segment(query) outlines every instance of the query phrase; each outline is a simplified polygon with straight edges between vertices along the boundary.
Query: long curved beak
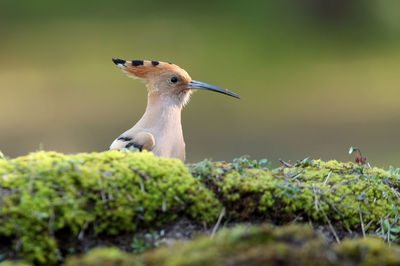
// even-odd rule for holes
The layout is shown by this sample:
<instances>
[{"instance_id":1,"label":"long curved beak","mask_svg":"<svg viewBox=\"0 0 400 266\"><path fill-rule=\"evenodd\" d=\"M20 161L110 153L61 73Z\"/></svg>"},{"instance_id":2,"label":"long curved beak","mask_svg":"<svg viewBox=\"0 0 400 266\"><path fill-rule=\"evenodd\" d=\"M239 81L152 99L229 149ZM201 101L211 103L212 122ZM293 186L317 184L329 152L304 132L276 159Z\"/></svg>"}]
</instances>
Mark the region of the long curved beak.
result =
<instances>
[{"instance_id":1,"label":"long curved beak","mask_svg":"<svg viewBox=\"0 0 400 266\"><path fill-rule=\"evenodd\" d=\"M220 93L234 97L240 99L240 96L228 90L217 87L212 85L197 81L193 80L186 86L191 89L203 89L212 91Z\"/></svg>"}]
</instances>

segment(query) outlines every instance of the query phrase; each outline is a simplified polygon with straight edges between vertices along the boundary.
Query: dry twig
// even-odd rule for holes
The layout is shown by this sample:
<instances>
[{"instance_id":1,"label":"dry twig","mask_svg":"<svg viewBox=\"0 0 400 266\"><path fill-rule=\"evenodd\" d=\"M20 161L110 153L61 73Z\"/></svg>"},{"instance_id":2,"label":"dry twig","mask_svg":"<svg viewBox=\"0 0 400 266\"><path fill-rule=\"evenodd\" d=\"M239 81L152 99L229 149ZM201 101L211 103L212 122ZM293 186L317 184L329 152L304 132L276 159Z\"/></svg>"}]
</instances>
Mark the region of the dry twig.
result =
<instances>
[{"instance_id":1,"label":"dry twig","mask_svg":"<svg viewBox=\"0 0 400 266\"><path fill-rule=\"evenodd\" d=\"M323 185L327 185L326 184L332 173L332 170L331 170L328 175L323 184Z\"/></svg>"},{"instance_id":2,"label":"dry twig","mask_svg":"<svg viewBox=\"0 0 400 266\"><path fill-rule=\"evenodd\" d=\"M363 235L364 239L366 235L365 232L364 224L362 214L360 209L359 208L359 212L361 227Z\"/></svg>"},{"instance_id":3,"label":"dry twig","mask_svg":"<svg viewBox=\"0 0 400 266\"><path fill-rule=\"evenodd\" d=\"M292 168L295 167L291 164L286 162L281 159L278 160L286 167Z\"/></svg>"},{"instance_id":4,"label":"dry twig","mask_svg":"<svg viewBox=\"0 0 400 266\"><path fill-rule=\"evenodd\" d=\"M341 242L329 219L324 211L322 207L320 209L324 216L324 217L328 223L328 225L337 242L338 243L340 244Z\"/></svg>"},{"instance_id":5,"label":"dry twig","mask_svg":"<svg viewBox=\"0 0 400 266\"><path fill-rule=\"evenodd\" d=\"M213 229L210 237L213 238L219 227L223 217L224 217L224 216L226 212L226 208L224 206L223 209L222 209L217 221L217 223L215 225Z\"/></svg>"}]
</instances>

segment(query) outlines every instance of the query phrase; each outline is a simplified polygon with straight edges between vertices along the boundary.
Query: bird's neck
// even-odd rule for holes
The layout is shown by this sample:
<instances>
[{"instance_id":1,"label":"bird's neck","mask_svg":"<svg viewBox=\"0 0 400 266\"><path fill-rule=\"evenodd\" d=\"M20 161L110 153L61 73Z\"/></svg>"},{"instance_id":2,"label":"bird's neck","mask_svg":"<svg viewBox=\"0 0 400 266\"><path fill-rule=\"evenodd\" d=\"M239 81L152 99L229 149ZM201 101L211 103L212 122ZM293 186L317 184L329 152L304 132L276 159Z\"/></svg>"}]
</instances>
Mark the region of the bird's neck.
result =
<instances>
[{"instance_id":1,"label":"bird's neck","mask_svg":"<svg viewBox=\"0 0 400 266\"><path fill-rule=\"evenodd\" d=\"M181 115L182 105L177 102L174 98L163 95L155 94L148 94L148 100L146 110L144 114L138 123L140 127L148 129L152 129L158 131L167 133L166 131L174 132L179 134L182 130L181 123Z\"/></svg>"}]
</instances>

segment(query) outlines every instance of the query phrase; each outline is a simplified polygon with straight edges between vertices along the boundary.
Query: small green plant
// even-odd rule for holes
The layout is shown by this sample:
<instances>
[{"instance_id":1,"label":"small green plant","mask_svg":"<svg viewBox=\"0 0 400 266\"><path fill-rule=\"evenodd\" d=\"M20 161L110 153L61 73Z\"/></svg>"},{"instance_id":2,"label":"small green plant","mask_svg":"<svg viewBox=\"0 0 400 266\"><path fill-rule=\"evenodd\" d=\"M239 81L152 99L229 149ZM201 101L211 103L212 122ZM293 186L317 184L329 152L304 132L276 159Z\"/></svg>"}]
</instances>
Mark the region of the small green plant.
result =
<instances>
[{"instance_id":1,"label":"small green plant","mask_svg":"<svg viewBox=\"0 0 400 266\"><path fill-rule=\"evenodd\" d=\"M389 218L381 219L381 226L377 228L376 233L379 236L389 243L394 241L396 242L399 240L400 236L400 219L399 212L396 206L392 208L392 213L395 217L391 219Z\"/></svg>"},{"instance_id":2,"label":"small green plant","mask_svg":"<svg viewBox=\"0 0 400 266\"><path fill-rule=\"evenodd\" d=\"M297 167L306 167L310 166L313 162L313 160L310 160L308 156L307 158L306 158L301 161L297 161L295 165Z\"/></svg>"},{"instance_id":3,"label":"small green plant","mask_svg":"<svg viewBox=\"0 0 400 266\"><path fill-rule=\"evenodd\" d=\"M212 164L211 160L207 159L204 160L196 164L194 168L192 170L192 175L196 177L200 180L210 175L212 170Z\"/></svg>"},{"instance_id":4,"label":"small green plant","mask_svg":"<svg viewBox=\"0 0 400 266\"><path fill-rule=\"evenodd\" d=\"M194 165L189 165L191 168L191 172L193 176L201 180L212 175L216 173L223 174L225 171L234 170L241 174L245 173L245 169L254 169L269 170L272 168L271 163L268 159L262 159L258 161L256 160L251 160L246 157L240 157L234 159L232 163L220 162L214 162L214 164L211 160L207 159Z\"/></svg>"},{"instance_id":5,"label":"small green plant","mask_svg":"<svg viewBox=\"0 0 400 266\"><path fill-rule=\"evenodd\" d=\"M398 176L400 173L400 168L393 169L395 168L391 165L389 167L389 171L390 175Z\"/></svg>"},{"instance_id":6,"label":"small green plant","mask_svg":"<svg viewBox=\"0 0 400 266\"><path fill-rule=\"evenodd\" d=\"M141 253L147 250L158 247L160 244L159 240L163 237L164 237L164 230L161 230L160 233L156 232L148 233L144 234L143 238L135 237L133 237L131 245L130 245L132 249L132 252L136 254Z\"/></svg>"},{"instance_id":7,"label":"small green plant","mask_svg":"<svg viewBox=\"0 0 400 266\"><path fill-rule=\"evenodd\" d=\"M267 170L271 169L271 162L264 158L258 161L256 160L251 160L245 157L238 157L240 158L235 158L231 164L232 167L241 174L245 173L244 172L244 169L260 169Z\"/></svg>"},{"instance_id":8,"label":"small green plant","mask_svg":"<svg viewBox=\"0 0 400 266\"><path fill-rule=\"evenodd\" d=\"M366 156L362 156L361 150L357 147L355 147L351 146L349 150L349 153L350 155L354 153L354 152L358 152L358 154L355 159L355 162L361 165L366 165L368 160Z\"/></svg>"},{"instance_id":9,"label":"small green plant","mask_svg":"<svg viewBox=\"0 0 400 266\"><path fill-rule=\"evenodd\" d=\"M145 242L144 240L134 237L132 242L131 246L133 250L132 252L136 254L139 253L140 253L151 248L151 243Z\"/></svg>"},{"instance_id":10,"label":"small green plant","mask_svg":"<svg viewBox=\"0 0 400 266\"><path fill-rule=\"evenodd\" d=\"M288 182L284 183L275 183L274 186L279 189L280 192L278 193L277 194L278 197L296 199L301 192L301 190L300 188L295 186L296 185Z\"/></svg>"}]
</instances>

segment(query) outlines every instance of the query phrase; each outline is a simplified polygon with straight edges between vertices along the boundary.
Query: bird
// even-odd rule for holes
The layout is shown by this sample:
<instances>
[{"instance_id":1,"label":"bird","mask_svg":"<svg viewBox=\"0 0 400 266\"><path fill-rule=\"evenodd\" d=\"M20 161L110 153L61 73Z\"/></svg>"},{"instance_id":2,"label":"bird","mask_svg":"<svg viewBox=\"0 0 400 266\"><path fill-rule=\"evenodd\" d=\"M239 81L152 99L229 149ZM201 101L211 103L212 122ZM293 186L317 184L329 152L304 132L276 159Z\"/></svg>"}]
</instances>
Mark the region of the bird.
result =
<instances>
[{"instance_id":1,"label":"bird","mask_svg":"<svg viewBox=\"0 0 400 266\"><path fill-rule=\"evenodd\" d=\"M205 83L193 80L185 70L174 64L160 61L142 60L133 60L129 61L121 59L111 59L124 73L133 78L145 81L148 93L147 102L147 106L143 115L137 123L114 140L109 148L111 150L119 150L130 149L136 151L148 150L158 157L176 158L184 162L185 160L185 144L183 136L181 121L181 109L188 103L190 96L194 90L207 90L220 93L240 99L240 96L228 90L224 89Z\"/></svg>"}]
</instances>

